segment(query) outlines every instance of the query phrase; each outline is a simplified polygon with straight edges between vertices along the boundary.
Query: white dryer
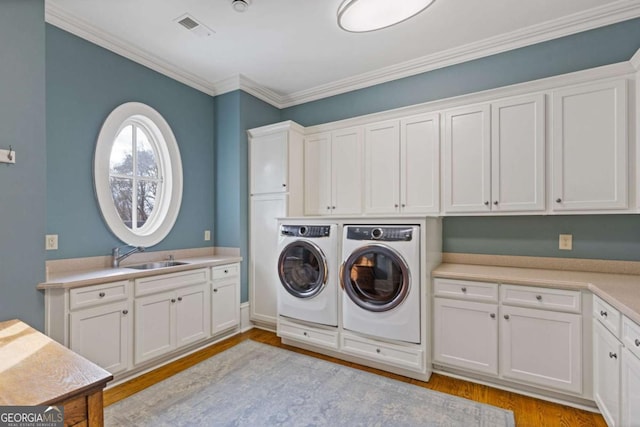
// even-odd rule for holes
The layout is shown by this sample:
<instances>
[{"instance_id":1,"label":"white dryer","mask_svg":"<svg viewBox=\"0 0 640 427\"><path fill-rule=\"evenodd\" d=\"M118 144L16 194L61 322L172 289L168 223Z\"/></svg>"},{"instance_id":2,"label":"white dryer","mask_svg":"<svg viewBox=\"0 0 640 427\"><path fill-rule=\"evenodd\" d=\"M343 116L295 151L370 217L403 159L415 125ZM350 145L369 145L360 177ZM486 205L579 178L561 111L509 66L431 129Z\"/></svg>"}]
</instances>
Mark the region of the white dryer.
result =
<instances>
[{"instance_id":1,"label":"white dryer","mask_svg":"<svg viewBox=\"0 0 640 427\"><path fill-rule=\"evenodd\" d=\"M368 335L374 337L420 344L421 336L420 227L415 225L346 225L343 230L342 253L343 263L341 267L340 279L343 290L342 304L344 329Z\"/></svg>"},{"instance_id":2,"label":"white dryer","mask_svg":"<svg viewBox=\"0 0 640 427\"><path fill-rule=\"evenodd\" d=\"M299 320L332 326L338 326L338 273L337 269L338 257L338 240L336 224L295 224L284 222L279 225L279 257L277 267L281 285L278 289L278 315Z\"/></svg>"}]
</instances>

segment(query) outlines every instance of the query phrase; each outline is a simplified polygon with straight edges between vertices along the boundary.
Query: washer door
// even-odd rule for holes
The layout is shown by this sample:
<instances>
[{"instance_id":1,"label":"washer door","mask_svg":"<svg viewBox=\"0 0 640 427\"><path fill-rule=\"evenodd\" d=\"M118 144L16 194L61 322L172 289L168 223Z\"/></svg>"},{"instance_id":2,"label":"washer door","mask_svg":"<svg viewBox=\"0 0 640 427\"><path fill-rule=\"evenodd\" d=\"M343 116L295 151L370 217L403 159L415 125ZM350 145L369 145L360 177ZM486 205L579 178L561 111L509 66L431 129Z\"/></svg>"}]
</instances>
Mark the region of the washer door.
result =
<instances>
[{"instance_id":1,"label":"washer door","mask_svg":"<svg viewBox=\"0 0 640 427\"><path fill-rule=\"evenodd\" d=\"M284 248L281 253L278 262L279 279L285 290L295 297L300 298L310 298L320 293L324 287L326 283L328 275L326 258L322 250L312 243L302 240L291 243Z\"/></svg>"},{"instance_id":2,"label":"washer door","mask_svg":"<svg viewBox=\"0 0 640 427\"><path fill-rule=\"evenodd\" d=\"M352 301L361 308L374 312L382 312L391 310L401 304L409 293L410 281L410 275L407 264L399 254L389 247L382 245L367 245L354 250L342 266L341 277L341 284L344 290Z\"/></svg>"}]
</instances>

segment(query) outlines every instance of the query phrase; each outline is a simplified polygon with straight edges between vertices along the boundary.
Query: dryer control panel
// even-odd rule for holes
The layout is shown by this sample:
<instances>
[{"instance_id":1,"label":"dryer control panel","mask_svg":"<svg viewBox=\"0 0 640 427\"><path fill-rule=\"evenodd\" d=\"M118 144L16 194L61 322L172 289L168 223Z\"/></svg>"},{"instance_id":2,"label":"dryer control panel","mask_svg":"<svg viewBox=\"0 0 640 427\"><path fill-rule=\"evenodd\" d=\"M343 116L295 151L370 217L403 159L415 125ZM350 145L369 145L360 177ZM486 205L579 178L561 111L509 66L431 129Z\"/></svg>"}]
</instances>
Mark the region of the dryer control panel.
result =
<instances>
[{"instance_id":1,"label":"dryer control panel","mask_svg":"<svg viewBox=\"0 0 640 427\"><path fill-rule=\"evenodd\" d=\"M295 237L315 238L330 237L330 225L281 225L281 235Z\"/></svg>"},{"instance_id":2,"label":"dryer control panel","mask_svg":"<svg viewBox=\"0 0 640 427\"><path fill-rule=\"evenodd\" d=\"M347 239L352 240L370 240L391 242L394 241L411 241L413 237L413 230L411 227L397 226L349 226L347 229Z\"/></svg>"}]
</instances>

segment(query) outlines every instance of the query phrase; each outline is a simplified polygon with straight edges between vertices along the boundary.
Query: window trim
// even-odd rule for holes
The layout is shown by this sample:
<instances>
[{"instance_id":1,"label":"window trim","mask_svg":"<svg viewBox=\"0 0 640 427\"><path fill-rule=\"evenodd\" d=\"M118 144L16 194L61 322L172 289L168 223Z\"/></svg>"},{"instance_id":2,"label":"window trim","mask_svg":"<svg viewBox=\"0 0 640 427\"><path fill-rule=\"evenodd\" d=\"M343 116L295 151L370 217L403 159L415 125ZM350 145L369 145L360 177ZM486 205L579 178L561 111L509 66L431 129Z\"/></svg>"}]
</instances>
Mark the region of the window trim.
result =
<instances>
[{"instance_id":1,"label":"window trim","mask_svg":"<svg viewBox=\"0 0 640 427\"><path fill-rule=\"evenodd\" d=\"M147 105L137 102L128 102L115 108L104 121L97 139L94 159L93 176L95 193L102 216L107 226L117 238L129 245L149 247L158 244L168 235L176 221L181 205L183 190L183 174L181 158L177 141L169 125L159 112ZM157 142L159 175L163 180L162 191L157 195L156 205L146 224L135 232L124 224L115 207L112 197L109 179L109 165L112 147L115 138L125 126L133 123L144 128Z\"/></svg>"}]
</instances>

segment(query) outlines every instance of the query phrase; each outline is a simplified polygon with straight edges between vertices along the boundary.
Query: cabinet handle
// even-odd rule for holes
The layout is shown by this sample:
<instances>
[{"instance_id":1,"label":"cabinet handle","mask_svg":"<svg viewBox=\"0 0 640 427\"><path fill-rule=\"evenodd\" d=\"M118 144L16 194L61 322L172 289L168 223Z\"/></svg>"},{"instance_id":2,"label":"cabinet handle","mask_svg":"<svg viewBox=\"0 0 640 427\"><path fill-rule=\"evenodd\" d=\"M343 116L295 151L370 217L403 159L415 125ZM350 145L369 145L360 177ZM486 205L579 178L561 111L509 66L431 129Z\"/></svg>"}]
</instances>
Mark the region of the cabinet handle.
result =
<instances>
[{"instance_id":1,"label":"cabinet handle","mask_svg":"<svg viewBox=\"0 0 640 427\"><path fill-rule=\"evenodd\" d=\"M464 294L465 293L467 292L467 288L466 287L462 287L461 290Z\"/></svg>"},{"instance_id":2,"label":"cabinet handle","mask_svg":"<svg viewBox=\"0 0 640 427\"><path fill-rule=\"evenodd\" d=\"M485 201L484 204L485 206L489 206L489 201Z\"/></svg>"},{"instance_id":3,"label":"cabinet handle","mask_svg":"<svg viewBox=\"0 0 640 427\"><path fill-rule=\"evenodd\" d=\"M217 287L216 289L215 287L213 290L214 293L217 293L218 291Z\"/></svg>"},{"instance_id":4,"label":"cabinet handle","mask_svg":"<svg viewBox=\"0 0 640 427\"><path fill-rule=\"evenodd\" d=\"M608 315L606 311L601 310L600 313L601 316L606 318Z\"/></svg>"},{"instance_id":5,"label":"cabinet handle","mask_svg":"<svg viewBox=\"0 0 640 427\"><path fill-rule=\"evenodd\" d=\"M617 354L612 352L609 352L609 357L613 359L617 359Z\"/></svg>"},{"instance_id":6,"label":"cabinet handle","mask_svg":"<svg viewBox=\"0 0 640 427\"><path fill-rule=\"evenodd\" d=\"M171 299L171 303L175 303L176 301L176 299Z\"/></svg>"},{"instance_id":7,"label":"cabinet handle","mask_svg":"<svg viewBox=\"0 0 640 427\"><path fill-rule=\"evenodd\" d=\"M379 355L381 352L382 351L378 348L377 347L376 351Z\"/></svg>"},{"instance_id":8,"label":"cabinet handle","mask_svg":"<svg viewBox=\"0 0 640 427\"><path fill-rule=\"evenodd\" d=\"M106 295L105 292L100 292L99 295L100 298L106 297L104 296Z\"/></svg>"},{"instance_id":9,"label":"cabinet handle","mask_svg":"<svg viewBox=\"0 0 640 427\"><path fill-rule=\"evenodd\" d=\"M505 320L509 320L510 316L507 314L505 314L504 317Z\"/></svg>"},{"instance_id":10,"label":"cabinet handle","mask_svg":"<svg viewBox=\"0 0 640 427\"><path fill-rule=\"evenodd\" d=\"M490 318L494 319L496 318L496 314L495 313L491 313L490 316Z\"/></svg>"},{"instance_id":11,"label":"cabinet handle","mask_svg":"<svg viewBox=\"0 0 640 427\"><path fill-rule=\"evenodd\" d=\"M497 200L492 203L497 206L499 203Z\"/></svg>"},{"instance_id":12,"label":"cabinet handle","mask_svg":"<svg viewBox=\"0 0 640 427\"><path fill-rule=\"evenodd\" d=\"M541 295L537 295L536 298L539 302L540 301L542 300L542 296Z\"/></svg>"},{"instance_id":13,"label":"cabinet handle","mask_svg":"<svg viewBox=\"0 0 640 427\"><path fill-rule=\"evenodd\" d=\"M178 297L177 299L178 301L182 301L183 298L182 297Z\"/></svg>"},{"instance_id":14,"label":"cabinet handle","mask_svg":"<svg viewBox=\"0 0 640 427\"><path fill-rule=\"evenodd\" d=\"M635 341L634 342L637 347L640 347L640 339L635 339Z\"/></svg>"},{"instance_id":15,"label":"cabinet handle","mask_svg":"<svg viewBox=\"0 0 640 427\"><path fill-rule=\"evenodd\" d=\"M562 199L561 198L557 198L556 201L556 203L561 203L562 201Z\"/></svg>"},{"instance_id":16,"label":"cabinet handle","mask_svg":"<svg viewBox=\"0 0 640 427\"><path fill-rule=\"evenodd\" d=\"M128 310L126 309L122 311L123 316L124 315L127 315L128 314Z\"/></svg>"}]
</instances>

